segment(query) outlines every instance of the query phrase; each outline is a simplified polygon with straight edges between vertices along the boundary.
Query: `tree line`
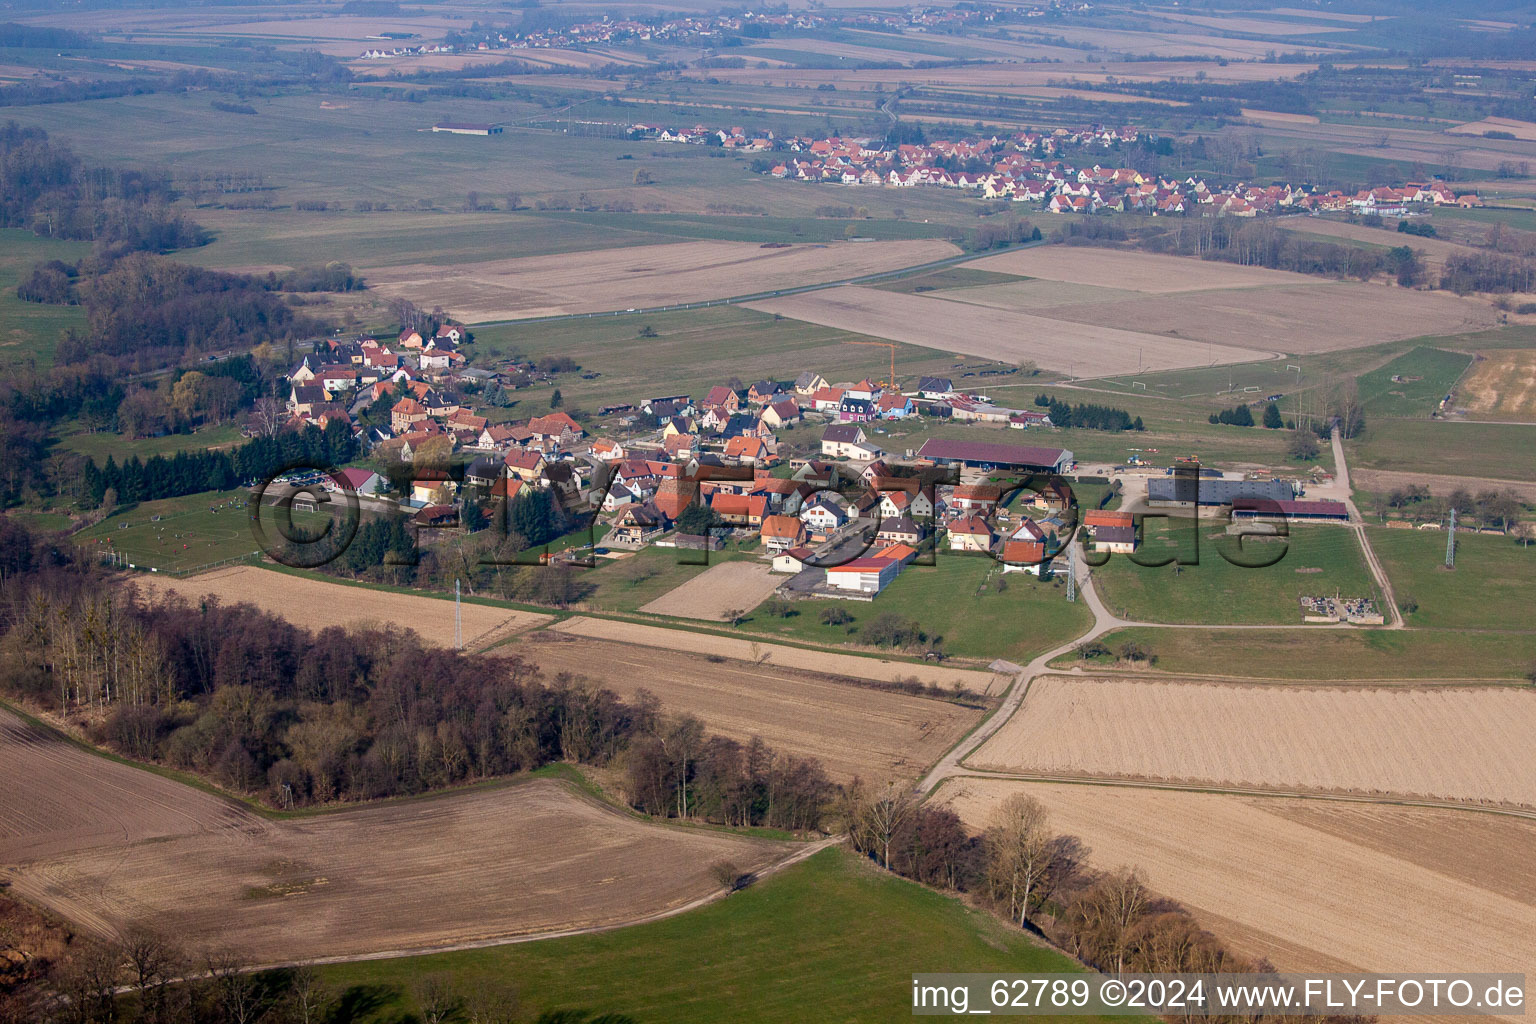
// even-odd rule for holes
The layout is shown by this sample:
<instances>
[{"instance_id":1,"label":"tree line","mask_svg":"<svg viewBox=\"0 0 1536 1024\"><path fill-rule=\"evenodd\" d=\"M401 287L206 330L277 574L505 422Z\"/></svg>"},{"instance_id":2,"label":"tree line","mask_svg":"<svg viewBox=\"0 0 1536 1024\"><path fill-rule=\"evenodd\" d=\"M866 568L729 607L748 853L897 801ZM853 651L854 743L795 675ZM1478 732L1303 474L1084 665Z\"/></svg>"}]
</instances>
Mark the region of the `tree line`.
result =
<instances>
[{"instance_id":1,"label":"tree line","mask_svg":"<svg viewBox=\"0 0 1536 1024\"><path fill-rule=\"evenodd\" d=\"M1052 425L1057 427L1120 431L1130 430L1143 431L1146 427L1139 416L1133 418L1126 410L1094 404L1084 404L1072 405L1042 392L1035 397L1034 404L1038 407L1046 408Z\"/></svg>"}]
</instances>

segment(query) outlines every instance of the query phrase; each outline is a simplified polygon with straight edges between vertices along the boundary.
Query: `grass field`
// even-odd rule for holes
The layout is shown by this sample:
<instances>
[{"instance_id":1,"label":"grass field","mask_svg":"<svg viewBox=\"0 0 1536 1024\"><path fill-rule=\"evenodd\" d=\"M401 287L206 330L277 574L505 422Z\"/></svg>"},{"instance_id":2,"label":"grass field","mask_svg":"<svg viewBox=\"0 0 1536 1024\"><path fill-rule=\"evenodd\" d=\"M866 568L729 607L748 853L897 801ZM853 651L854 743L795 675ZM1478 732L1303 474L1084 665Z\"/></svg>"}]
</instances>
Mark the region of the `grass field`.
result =
<instances>
[{"instance_id":1,"label":"grass field","mask_svg":"<svg viewBox=\"0 0 1536 1024\"><path fill-rule=\"evenodd\" d=\"M16 286L35 264L55 259L72 262L89 253L90 243L61 241L39 237L23 229L0 229L0 365L22 365L34 360L39 367L49 367L60 334L67 329L84 330L85 314L80 306L56 306L24 301L16 296Z\"/></svg>"},{"instance_id":2,"label":"grass field","mask_svg":"<svg viewBox=\"0 0 1536 1024\"><path fill-rule=\"evenodd\" d=\"M1242 554L1212 521L1168 520L1147 519L1144 524L1144 540L1136 555L1149 561L1170 555L1186 558L1198 555L1198 565L1148 567L1133 563L1128 556L1114 554L1104 566L1091 570L1100 595L1112 612L1135 621L1202 624L1284 624L1301 622L1300 596L1379 599L1353 531L1333 526L1292 526L1281 554L1281 541L1246 543ZM1250 568L1231 564L1218 552L1218 546L1239 559L1280 560L1266 567Z\"/></svg>"},{"instance_id":3,"label":"grass field","mask_svg":"<svg viewBox=\"0 0 1536 1024\"><path fill-rule=\"evenodd\" d=\"M1425 347L1419 347L1358 378L1359 391L1367 417L1405 417L1426 418L1437 409L1441 399L1450 392L1472 361L1468 354ZM1392 382L1392 376L1421 379Z\"/></svg>"},{"instance_id":4,"label":"grass field","mask_svg":"<svg viewBox=\"0 0 1536 1024\"><path fill-rule=\"evenodd\" d=\"M1370 530L1371 544L1387 573L1401 604L1412 598L1418 609L1404 614L1407 625L1446 629L1510 630L1536 633L1536 548L1523 547L1507 536L1457 533L1456 569L1444 569L1446 538L1444 532L1374 528Z\"/></svg>"},{"instance_id":5,"label":"grass field","mask_svg":"<svg viewBox=\"0 0 1536 1024\"><path fill-rule=\"evenodd\" d=\"M1531 446L1536 434L1529 425L1516 425L1400 419L1367 420L1365 434L1348 444L1347 457L1351 467L1397 470L1445 475L1529 480L1536 476L1531 469Z\"/></svg>"},{"instance_id":6,"label":"grass field","mask_svg":"<svg viewBox=\"0 0 1536 1024\"><path fill-rule=\"evenodd\" d=\"M1480 632L1473 643L1464 630L1290 630L1234 631L1139 627L1114 630L1100 639L1113 650L1132 640L1157 656L1157 672L1321 681L1336 680L1499 679L1522 680L1536 667L1536 634ZM1073 653L1052 662L1058 668L1082 664Z\"/></svg>"},{"instance_id":7,"label":"grass field","mask_svg":"<svg viewBox=\"0 0 1536 1024\"><path fill-rule=\"evenodd\" d=\"M1002 658L1020 663L1087 630L1092 619L1085 605L1066 602L1063 578L1042 582L1025 573L1000 574L1000 564L986 557L938 552L933 566L910 565L872 603L823 599L794 601L794 616L778 619L759 609L740 626L743 631L832 646L847 642L861 643L858 629L880 615L893 614L907 620L916 620L930 636L943 636L943 651L952 656L989 660ZM820 622L820 614L830 609L840 609L853 617L853 622L833 627Z\"/></svg>"},{"instance_id":8,"label":"grass field","mask_svg":"<svg viewBox=\"0 0 1536 1024\"><path fill-rule=\"evenodd\" d=\"M145 460L155 455L173 455L177 452L228 447L240 443L242 436L239 428L235 423L201 429L193 434L170 434L158 437L132 438L113 432L88 432L77 428L65 427L57 443L57 448L90 456L97 464L104 464L109 456L120 462L135 456Z\"/></svg>"},{"instance_id":9,"label":"grass field","mask_svg":"<svg viewBox=\"0 0 1536 1024\"><path fill-rule=\"evenodd\" d=\"M138 567L153 568L163 571L186 569L248 554L260 550L247 515L246 492L209 492L140 503L126 508L73 536L76 543L89 551L116 552ZM322 523L321 513L294 512L294 524Z\"/></svg>"},{"instance_id":10,"label":"grass field","mask_svg":"<svg viewBox=\"0 0 1536 1024\"><path fill-rule=\"evenodd\" d=\"M873 869L853 854L834 850L820 854L719 903L670 920L609 933L470 952L325 968L321 977L332 987L355 989L378 1001L359 1024L382 1024L414 1009L404 993L413 977L441 971L465 991L512 980L523 1006L534 1012L559 1007L631 1014L644 1024L714 1024L726 1020L766 1024L890 1020L910 1014L910 975L915 971L1072 971L1070 960L1036 946L1021 933L958 901ZM771 965L793 965L793 985Z\"/></svg>"},{"instance_id":11,"label":"grass field","mask_svg":"<svg viewBox=\"0 0 1536 1024\"><path fill-rule=\"evenodd\" d=\"M878 372L886 363L884 350L844 344L866 336L775 317L732 306L650 315L483 328L475 332L474 351L479 362L511 354L571 356L585 372L596 371L603 376L590 381L563 374L555 383L567 403L591 409L603 404L685 392L698 394L735 376L743 380L792 378L803 369L815 369L830 380L856 380ZM948 372L954 359L916 346L898 346L897 371L904 378ZM548 402L549 387L516 392L519 403L513 415L525 416ZM648 326L658 334L656 338L638 338L641 328Z\"/></svg>"}]
</instances>

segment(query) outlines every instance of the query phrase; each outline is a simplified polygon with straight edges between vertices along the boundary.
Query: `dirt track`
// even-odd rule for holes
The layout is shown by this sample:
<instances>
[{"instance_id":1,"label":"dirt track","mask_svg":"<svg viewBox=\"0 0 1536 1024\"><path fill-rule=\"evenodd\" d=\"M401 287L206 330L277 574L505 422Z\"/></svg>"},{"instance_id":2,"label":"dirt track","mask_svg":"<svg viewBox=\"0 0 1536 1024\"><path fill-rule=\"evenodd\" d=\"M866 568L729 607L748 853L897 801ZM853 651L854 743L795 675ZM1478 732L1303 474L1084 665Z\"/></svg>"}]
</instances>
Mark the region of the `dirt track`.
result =
<instances>
[{"instance_id":1,"label":"dirt track","mask_svg":"<svg viewBox=\"0 0 1536 1024\"><path fill-rule=\"evenodd\" d=\"M643 689L655 695L667 712L692 714L702 719L708 729L744 743L756 735L780 752L819 759L833 780L845 783L858 775L867 780L913 779L952 745L982 715L980 711L937 700L882 691L769 664L760 666L729 660L710 661L705 655L657 650L615 643L572 639L562 642L537 642L532 639L500 649L537 663L549 678L564 670L585 676L628 698Z\"/></svg>"},{"instance_id":2,"label":"dirt track","mask_svg":"<svg viewBox=\"0 0 1536 1024\"><path fill-rule=\"evenodd\" d=\"M1145 870L1150 886L1185 903L1225 934L1224 921L1239 925L1247 952L1272 956L1281 968L1392 971L1438 970L1527 971L1536 960L1536 899L1523 866L1536 846L1536 823L1461 812L1078 785L1010 782L969 778L949 781L940 793L974 830L985 826L989 811L1011 792L1028 791L1047 805L1052 831L1079 836L1091 849L1094 867L1133 865Z\"/></svg>"},{"instance_id":3,"label":"dirt track","mask_svg":"<svg viewBox=\"0 0 1536 1024\"><path fill-rule=\"evenodd\" d=\"M769 249L747 242L701 241L518 258L450 266L408 265L364 269L370 287L390 296L404 296L450 308L470 322L477 322L688 303L843 279L926 263L958 255L955 245L931 239L803 245Z\"/></svg>"},{"instance_id":4,"label":"dirt track","mask_svg":"<svg viewBox=\"0 0 1536 1024\"><path fill-rule=\"evenodd\" d=\"M1536 778L1527 768L1526 752L1536 745L1536 693L1511 688L1254 686L1083 678L1054 675L1035 679L1019 712L967 762L973 767L1033 774L1114 777L1200 783L1247 789L1303 789L1371 795L1389 794L1478 803L1536 806Z\"/></svg>"},{"instance_id":5,"label":"dirt track","mask_svg":"<svg viewBox=\"0 0 1536 1024\"><path fill-rule=\"evenodd\" d=\"M727 859L750 871L792 851L793 845L647 823L582 797L564 783L545 780L274 822L206 793L91 754L46 734L13 744L18 719L0 710L0 764L8 781L26 779L29 785L0 787L0 859L17 892L100 934L141 922L169 931L187 945L232 944L256 963L434 946L486 938L616 923L679 906L717 889L709 865ZM51 812L67 809L62 824Z\"/></svg>"},{"instance_id":6,"label":"dirt track","mask_svg":"<svg viewBox=\"0 0 1536 1024\"><path fill-rule=\"evenodd\" d=\"M174 593L193 601L210 595L227 604L250 603L271 614L278 615L303 628L317 630L332 626L353 626L379 623L415 631L428 643L450 647L454 638L454 602L450 599L398 593L366 587L356 587L249 566L240 566L182 579L159 575L142 576L135 582L149 594ZM462 606L462 629L465 649L474 650L516 632L548 623L551 616L465 602Z\"/></svg>"}]
</instances>

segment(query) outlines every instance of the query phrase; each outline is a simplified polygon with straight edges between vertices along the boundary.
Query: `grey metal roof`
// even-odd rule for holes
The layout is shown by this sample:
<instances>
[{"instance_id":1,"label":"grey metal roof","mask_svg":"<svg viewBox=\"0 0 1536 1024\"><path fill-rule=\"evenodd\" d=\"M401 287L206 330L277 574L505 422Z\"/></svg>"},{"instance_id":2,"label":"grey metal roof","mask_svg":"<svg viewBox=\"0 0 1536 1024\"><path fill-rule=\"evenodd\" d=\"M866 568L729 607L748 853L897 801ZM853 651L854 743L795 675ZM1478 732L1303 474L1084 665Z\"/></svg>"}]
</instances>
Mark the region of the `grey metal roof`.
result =
<instances>
[{"instance_id":1,"label":"grey metal roof","mask_svg":"<svg viewBox=\"0 0 1536 1024\"><path fill-rule=\"evenodd\" d=\"M1295 495L1291 483L1277 480L1216 480L1191 476L1152 478L1148 483L1148 497L1150 501L1185 502L1207 505L1227 505L1239 498L1260 498L1278 501L1291 501Z\"/></svg>"}]
</instances>

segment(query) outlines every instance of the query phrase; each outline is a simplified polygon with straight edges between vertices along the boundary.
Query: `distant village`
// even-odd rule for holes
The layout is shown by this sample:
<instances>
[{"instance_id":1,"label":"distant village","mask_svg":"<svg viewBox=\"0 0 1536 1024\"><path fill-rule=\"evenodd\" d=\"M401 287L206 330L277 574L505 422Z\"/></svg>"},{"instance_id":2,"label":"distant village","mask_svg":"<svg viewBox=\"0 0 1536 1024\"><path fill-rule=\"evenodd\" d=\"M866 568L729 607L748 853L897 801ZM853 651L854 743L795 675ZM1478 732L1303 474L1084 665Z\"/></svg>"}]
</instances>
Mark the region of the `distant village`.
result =
<instances>
[{"instance_id":1,"label":"distant village","mask_svg":"<svg viewBox=\"0 0 1536 1024\"><path fill-rule=\"evenodd\" d=\"M421 526L446 526L470 519L468 505L495 511L544 490L559 508L601 526L597 556L652 546L714 548L726 538L760 546L760 555L786 576L785 595L873 599L911 562L937 549L997 557L1004 571L1047 575L1079 524L1096 551L1131 553L1139 543L1131 514L1088 509L1080 525L1070 489L1058 484L1020 493L1005 481L1034 474L1060 475L1075 468L1073 452L1057 446L927 438L916 450L888 451L876 440L889 424L918 417L1029 432L1050 431L1054 424L1043 408L1006 408L943 377L922 377L909 387L869 379L835 384L811 369L789 380L715 385L701 395L674 394L600 408L606 429L597 435L561 408L514 422L492 423L486 396L550 380L532 364L515 362L484 370L466 365L464 327L450 321L428 332L407 327L394 340L328 338L291 370L287 411L292 426L340 424L354 432L368 454L367 465L344 469L326 486L352 489L372 511L403 511ZM1341 504L1299 502L1290 483L1265 480L1212 491L1219 505L1257 517L1348 518ZM1181 508L1192 500L1177 489L1154 489L1153 502ZM807 425L820 429L791 449L782 440L784 432ZM464 467L462 476L444 471L450 460ZM367 413L382 402L389 419Z\"/></svg>"}]
</instances>

